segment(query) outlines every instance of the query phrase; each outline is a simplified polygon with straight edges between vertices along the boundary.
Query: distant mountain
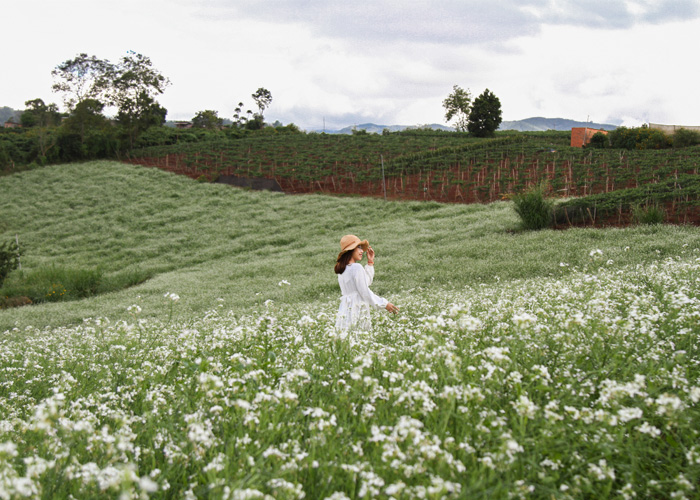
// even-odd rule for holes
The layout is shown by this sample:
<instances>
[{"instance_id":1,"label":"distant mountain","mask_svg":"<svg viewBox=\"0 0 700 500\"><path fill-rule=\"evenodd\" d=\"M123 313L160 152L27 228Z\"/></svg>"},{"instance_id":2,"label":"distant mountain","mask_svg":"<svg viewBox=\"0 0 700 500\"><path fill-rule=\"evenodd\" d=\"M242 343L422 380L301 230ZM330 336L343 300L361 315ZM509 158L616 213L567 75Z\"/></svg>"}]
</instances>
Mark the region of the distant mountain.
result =
<instances>
[{"instance_id":1,"label":"distant mountain","mask_svg":"<svg viewBox=\"0 0 700 500\"><path fill-rule=\"evenodd\" d=\"M19 123L21 115L23 111L19 110L15 110L9 107L3 106L5 107L0 107L0 125L2 125L11 117L13 117L15 122Z\"/></svg>"},{"instance_id":2,"label":"distant mountain","mask_svg":"<svg viewBox=\"0 0 700 500\"><path fill-rule=\"evenodd\" d=\"M614 130L618 126L610 124L604 124L588 122L583 122L560 118L531 117L526 119L514 121L506 121L502 122L498 130L535 131L545 131L549 130L564 131L569 131L575 127L586 127L607 130ZM420 125L416 126L392 125L379 125L372 123L359 124L361 125L350 126L337 130L313 130L313 132L333 134L352 134L352 130L365 130L369 133L375 133L380 134L386 129L391 132L402 131L408 129L428 129L450 131L454 131L454 128L439 124Z\"/></svg>"},{"instance_id":3,"label":"distant mountain","mask_svg":"<svg viewBox=\"0 0 700 500\"><path fill-rule=\"evenodd\" d=\"M616 125L587 122L583 122L559 118L553 118L534 117L516 121L505 121L501 123L499 130L536 131L556 130L557 131L568 131L575 127L585 127L606 130L613 130L617 128Z\"/></svg>"}]
</instances>

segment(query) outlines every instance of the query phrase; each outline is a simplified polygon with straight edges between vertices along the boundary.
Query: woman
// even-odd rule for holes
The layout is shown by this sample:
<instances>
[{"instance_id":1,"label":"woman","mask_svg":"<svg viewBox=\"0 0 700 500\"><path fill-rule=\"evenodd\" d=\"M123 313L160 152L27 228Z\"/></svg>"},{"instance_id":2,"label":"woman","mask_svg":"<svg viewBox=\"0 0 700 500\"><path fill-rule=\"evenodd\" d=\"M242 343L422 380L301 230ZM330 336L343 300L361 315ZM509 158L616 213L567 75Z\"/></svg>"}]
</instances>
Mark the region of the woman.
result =
<instances>
[{"instance_id":1,"label":"woman","mask_svg":"<svg viewBox=\"0 0 700 500\"><path fill-rule=\"evenodd\" d=\"M374 294L369 288L372 282L374 274L374 262L375 254L367 240L360 240L356 235L344 235L340 241L341 250L335 266L335 273L337 274L342 294L341 301L336 320L336 329L340 331L357 330L369 330L371 325L370 314L370 307L387 310L392 313L398 313L398 308L386 300ZM365 252L367 252L368 258L367 266L363 267L360 263Z\"/></svg>"}]
</instances>

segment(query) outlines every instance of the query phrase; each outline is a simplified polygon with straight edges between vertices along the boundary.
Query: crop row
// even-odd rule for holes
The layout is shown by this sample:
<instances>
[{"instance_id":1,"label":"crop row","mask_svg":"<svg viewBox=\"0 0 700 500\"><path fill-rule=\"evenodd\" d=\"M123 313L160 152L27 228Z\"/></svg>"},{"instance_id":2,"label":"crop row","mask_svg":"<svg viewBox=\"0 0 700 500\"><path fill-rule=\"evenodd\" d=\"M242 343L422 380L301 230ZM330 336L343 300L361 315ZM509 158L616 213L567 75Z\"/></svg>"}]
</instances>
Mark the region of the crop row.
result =
<instances>
[{"instance_id":1,"label":"crop row","mask_svg":"<svg viewBox=\"0 0 700 500\"><path fill-rule=\"evenodd\" d=\"M565 135L510 135L478 141L458 135L419 136L392 135L344 136L309 135L252 138L244 140L189 144L143 149L132 154L129 162L162 168L193 177L212 181L221 175L276 179L285 192L316 192L371 195L453 202L491 202L545 181L549 183L552 192L560 197L584 196L640 186L683 174L697 174L700 160L700 147L671 150L647 151L598 150L571 148Z\"/></svg>"},{"instance_id":2,"label":"crop row","mask_svg":"<svg viewBox=\"0 0 700 500\"><path fill-rule=\"evenodd\" d=\"M636 207L655 207L664 211L668 222L700 224L700 175L684 174L635 188L623 189L607 193L601 193L579 198L574 198L558 203L555 209L555 223L560 226L577 225L625 224L629 222Z\"/></svg>"}]
</instances>

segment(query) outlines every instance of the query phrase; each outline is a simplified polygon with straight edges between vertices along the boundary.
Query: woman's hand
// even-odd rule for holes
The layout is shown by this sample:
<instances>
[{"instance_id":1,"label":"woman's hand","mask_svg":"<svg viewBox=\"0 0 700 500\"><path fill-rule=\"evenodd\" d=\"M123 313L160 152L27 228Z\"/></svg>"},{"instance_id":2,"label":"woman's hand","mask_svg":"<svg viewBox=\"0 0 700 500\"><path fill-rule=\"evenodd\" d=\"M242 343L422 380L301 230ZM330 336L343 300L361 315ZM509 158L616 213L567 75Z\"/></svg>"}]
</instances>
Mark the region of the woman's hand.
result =
<instances>
[{"instance_id":1,"label":"woman's hand","mask_svg":"<svg viewBox=\"0 0 700 500\"><path fill-rule=\"evenodd\" d=\"M368 263L369 265L373 265L374 263L375 253L372 247L368 247L367 254L368 259Z\"/></svg>"},{"instance_id":2,"label":"woman's hand","mask_svg":"<svg viewBox=\"0 0 700 500\"><path fill-rule=\"evenodd\" d=\"M400 309L391 303L388 303L386 307L386 310L394 314L398 313Z\"/></svg>"}]
</instances>

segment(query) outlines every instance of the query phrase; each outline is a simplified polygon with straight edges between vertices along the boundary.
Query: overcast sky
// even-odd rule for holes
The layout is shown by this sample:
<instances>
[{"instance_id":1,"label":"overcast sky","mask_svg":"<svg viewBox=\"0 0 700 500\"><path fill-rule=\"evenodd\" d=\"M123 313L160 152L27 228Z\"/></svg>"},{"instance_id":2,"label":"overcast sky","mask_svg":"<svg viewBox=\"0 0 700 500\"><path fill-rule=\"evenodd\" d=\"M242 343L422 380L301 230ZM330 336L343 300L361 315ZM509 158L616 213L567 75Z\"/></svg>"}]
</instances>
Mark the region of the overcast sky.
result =
<instances>
[{"instance_id":1,"label":"overcast sky","mask_svg":"<svg viewBox=\"0 0 700 500\"><path fill-rule=\"evenodd\" d=\"M296 124L305 129L337 128L364 123L414 125L445 122L442 101L457 83L476 97L487 88L501 99L504 121L538 116L630 125L647 122L700 126L697 51L700 41L700 0L439 0L433 1L375 0L0 0L3 24L2 75L0 79L0 105L23 110L25 101L39 97L62 106L62 95L51 93L51 69L81 52L116 62L130 50L146 55L172 84L158 99L172 120L191 119L197 111L211 109L230 119L239 100L253 110L252 92L265 86L274 97L265 120Z\"/></svg>"}]
</instances>

